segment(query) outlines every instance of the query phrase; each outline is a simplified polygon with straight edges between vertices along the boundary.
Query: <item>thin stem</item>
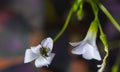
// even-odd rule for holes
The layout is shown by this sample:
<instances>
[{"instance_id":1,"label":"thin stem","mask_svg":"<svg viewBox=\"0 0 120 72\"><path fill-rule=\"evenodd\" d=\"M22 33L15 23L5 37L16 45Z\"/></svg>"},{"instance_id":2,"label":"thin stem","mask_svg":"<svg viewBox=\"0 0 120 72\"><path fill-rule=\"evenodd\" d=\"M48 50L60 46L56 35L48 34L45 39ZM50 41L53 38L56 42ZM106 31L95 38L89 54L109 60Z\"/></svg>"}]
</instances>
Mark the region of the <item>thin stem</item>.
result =
<instances>
[{"instance_id":1,"label":"thin stem","mask_svg":"<svg viewBox=\"0 0 120 72\"><path fill-rule=\"evenodd\" d=\"M106 35L103 31L101 26L100 22L98 22L99 26L100 34L100 38L104 46L108 46Z\"/></svg>"},{"instance_id":2,"label":"thin stem","mask_svg":"<svg viewBox=\"0 0 120 72\"><path fill-rule=\"evenodd\" d=\"M83 2L83 0L76 0L69 12L66 20L64 24L64 25L61 30L56 36L53 40L54 43L65 31L68 26L69 23L73 12L76 12L78 8L79 4Z\"/></svg>"},{"instance_id":3,"label":"thin stem","mask_svg":"<svg viewBox=\"0 0 120 72\"><path fill-rule=\"evenodd\" d=\"M109 54L108 49L108 47L106 45L104 49L106 53L106 54L103 60L103 64L102 62L101 67L98 71L99 72L104 72L105 67L106 65L106 61Z\"/></svg>"},{"instance_id":4,"label":"thin stem","mask_svg":"<svg viewBox=\"0 0 120 72\"><path fill-rule=\"evenodd\" d=\"M104 34L100 23L99 21L99 27L101 35L103 35Z\"/></svg>"},{"instance_id":5,"label":"thin stem","mask_svg":"<svg viewBox=\"0 0 120 72\"><path fill-rule=\"evenodd\" d=\"M101 25L99 21L98 25L99 23L100 34L100 38L105 48L104 49L104 50L106 53L105 57L103 59L103 63L102 61L101 68L97 71L100 72L104 72L105 67L106 65L106 61L109 54L108 48L108 44L106 38L106 36L103 31Z\"/></svg>"},{"instance_id":6,"label":"thin stem","mask_svg":"<svg viewBox=\"0 0 120 72\"><path fill-rule=\"evenodd\" d=\"M98 2L96 2L100 8L105 14L112 23L116 28L120 33L120 25L118 23L109 12L102 3Z\"/></svg>"},{"instance_id":7,"label":"thin stem","mask_svg":"<svg viewBox=\"0 0 120 72\"><path fill-rule=\"evenodd\" d=\"M100 38L105 48L104 49L104 50L106 53L105 57L103 59L103 63L102 61L101 68L97 71L100 72L104 72L105 67L106 65L106 61L109 54L108 48L108 44L106 38L106 36L103 31L101 25L99 21L98 25L99 23L100 34Z\"/></svg>"},{"instance_id":8,"label":"thin stem","mask_svg":"<svg viewBox=\"0 0 120 72\"><path fill-rule=\"evenodd\" d=\"M71 10L70 10L66 20L64 25L62 29L61 30L53 40L53 42L54 42L63 34L67 27L69 23L73 12L72 7Z\"/></svg>"}]
</instances>

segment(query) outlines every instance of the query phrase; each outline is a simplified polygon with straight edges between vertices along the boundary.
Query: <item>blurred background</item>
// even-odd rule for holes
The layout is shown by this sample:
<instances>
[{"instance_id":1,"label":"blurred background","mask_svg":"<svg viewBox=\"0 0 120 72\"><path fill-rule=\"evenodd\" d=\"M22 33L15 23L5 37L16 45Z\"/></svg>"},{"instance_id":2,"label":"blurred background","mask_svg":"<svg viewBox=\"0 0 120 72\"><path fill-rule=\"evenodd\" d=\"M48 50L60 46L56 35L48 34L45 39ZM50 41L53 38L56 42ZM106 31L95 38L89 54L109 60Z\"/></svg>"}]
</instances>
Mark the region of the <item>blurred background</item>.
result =
<instances>
[{"instance_id":1,"label":"blurred background","mask_svg":"<svg viewBox=\"0 0 120 72\"><path fill-rule=\"evenodd\" d=\"M34 46L40 43L43 38L50 37L54 38L60 30L62 27L65 21L67 15L74 1L75 0L0 0L0 72L51 72L97 72L98 67L97 69L96 65L103 63L93 60L88 61L84 59L80 56L76 56L71 54L70 51L72 48L68 43L70 41L78 41L82 40L85 36L89 27L91 21L93 20L94 16L91 8L89 4L87 3L84 4L84 16L82 20L78 20L77 15L74 13L71 19L70 24L64 34L58 39L54 45L54 47L53 52L57 54L56 55L52 63L49 67L49 70L48 68L43 69L42 71L34 67L34 64L28 63L30 64L25 64L23 63L25 50L31 46ZM120 70L116 71L115 70L116 68L120 69L120 34L111 23L107 18L101 10L99 13L99 18L101 22L104 31L107 35L107 37L109 44L109 53L110 51L109 57L107 61L106 71L104 72L120 72ZM118 0L110 0L104 1L106 0L101 0L101 1L107 8L113 16L118 22L120 25L120 1ZM102 57L103 58L105 54L103 50L103 46L98 37L97 44L99 47L100 53Z\"/></svg>"}]
</instances>

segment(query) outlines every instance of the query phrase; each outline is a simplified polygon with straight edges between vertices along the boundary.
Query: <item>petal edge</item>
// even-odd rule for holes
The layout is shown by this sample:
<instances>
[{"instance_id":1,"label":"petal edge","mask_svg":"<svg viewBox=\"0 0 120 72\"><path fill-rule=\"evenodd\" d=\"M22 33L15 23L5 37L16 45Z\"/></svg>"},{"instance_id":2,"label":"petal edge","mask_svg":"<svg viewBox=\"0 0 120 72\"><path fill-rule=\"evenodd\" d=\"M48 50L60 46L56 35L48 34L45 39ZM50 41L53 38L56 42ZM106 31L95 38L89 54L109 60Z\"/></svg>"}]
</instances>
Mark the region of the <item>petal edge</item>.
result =
<instances>
[{"instance_id":1,"label":"petal edge","mask_svg":"<svg viewBox=\"0 0 120 72\"><path fill-rule=\"evenodd\" d=\"M27 49L25 53L24 62L24 63L28 63L36 59L37 57L37 55L33 53L31 49Z\"/></svg>"}]
</instances>

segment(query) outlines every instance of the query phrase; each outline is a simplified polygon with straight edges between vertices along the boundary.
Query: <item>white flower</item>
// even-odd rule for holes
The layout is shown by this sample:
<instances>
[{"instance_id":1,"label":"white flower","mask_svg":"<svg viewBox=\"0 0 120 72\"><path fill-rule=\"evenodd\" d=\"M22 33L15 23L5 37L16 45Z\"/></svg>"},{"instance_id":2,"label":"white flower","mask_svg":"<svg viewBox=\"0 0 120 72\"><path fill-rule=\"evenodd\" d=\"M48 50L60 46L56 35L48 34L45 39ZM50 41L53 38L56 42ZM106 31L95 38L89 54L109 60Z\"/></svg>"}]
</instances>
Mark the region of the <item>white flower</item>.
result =
<instances>
[{"instance_id":1,"label":"white flower","mask_svg":"<svg viewBox=\"0 0 120 72\"><path fill-rule=\"evenodd\" d=\"M51 53L53 46L53 40L52 39L48 37L49 38L47 38L43 40L42 40L41 44L40 44L36 46L31 47L31 49L27 49L25 53L24 63L28 63L34 60L35 60L35 65L38 69L38 67L47 66L51 63L52 60L55 55L54 53Z\"/></svg>"},{"instance_id":2,"label":"white flower","mask_svg":"<svg viewBox=\"0 0 120 72\"><path fill-rule=\"evenodd\" d=\"M96 42L97 28L96 31L91 29L91 31L89 28L89 30L84 40L80 42L70 42L70 45L75 46L74 50L73 48L71 52L74 54L80 55L84 56L82 57L88 60L94 59L98 60L102 60L101 59L96 43ZM93 27L89 27L91 28ZM93 24L93 26L94 26L94 25Z\"/></svg>"}]
</instances>

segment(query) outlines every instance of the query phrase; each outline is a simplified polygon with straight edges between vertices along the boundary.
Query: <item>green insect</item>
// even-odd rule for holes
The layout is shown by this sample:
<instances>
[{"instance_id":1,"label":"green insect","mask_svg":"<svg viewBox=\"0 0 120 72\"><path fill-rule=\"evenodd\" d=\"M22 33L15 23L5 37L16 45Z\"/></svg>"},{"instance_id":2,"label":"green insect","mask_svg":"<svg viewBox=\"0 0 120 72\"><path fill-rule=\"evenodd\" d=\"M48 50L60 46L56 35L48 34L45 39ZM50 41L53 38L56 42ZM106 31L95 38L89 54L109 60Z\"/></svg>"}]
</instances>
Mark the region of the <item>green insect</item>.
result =
<instances>
[{"instance_id":1,"label":"green insect","mask_svg":"<svg viewBox=\"0 0 120 72\"><path fill-rule=\"evenodd\" d=\"M40 49L41 54L44 56L48 56L47 52L48 53L49 52L49 48L43 47Z\"/></svg>"}]
</instances>

